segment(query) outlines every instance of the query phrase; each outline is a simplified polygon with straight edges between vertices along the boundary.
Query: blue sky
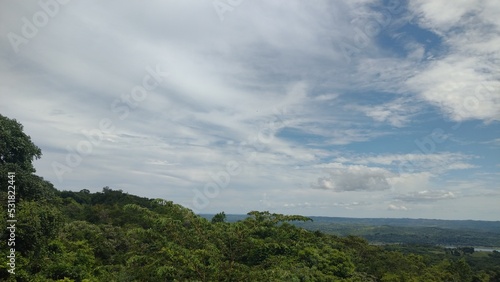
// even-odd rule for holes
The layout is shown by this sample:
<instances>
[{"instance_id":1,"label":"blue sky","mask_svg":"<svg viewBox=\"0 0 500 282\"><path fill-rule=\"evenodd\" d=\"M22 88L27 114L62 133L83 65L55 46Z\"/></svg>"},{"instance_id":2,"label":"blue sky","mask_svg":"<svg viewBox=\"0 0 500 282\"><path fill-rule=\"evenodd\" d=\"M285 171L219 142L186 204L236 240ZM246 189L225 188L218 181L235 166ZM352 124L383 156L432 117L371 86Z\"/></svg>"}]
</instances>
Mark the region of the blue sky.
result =
<instances>
[{"instance_id":1,"label":"blue sky","mask_svg":"<svg viewBox=\"0 0 500 282\"><path fill-rule=\"evenodd\" d=\"M100 191L104 186L147 197L168 199L202 213L246 213L252 209L292 214L358 217L393 217L500 220L500 70L500 26L498 1L317 1L312 5L302 1L172 1L139 3L45 0L38 2L3 1L0 5L0 30L5 39L0 42L0 113L18 120L43 152L43 158L34 162L38 173L60 189Z\"/></svg>"}]
</instances>

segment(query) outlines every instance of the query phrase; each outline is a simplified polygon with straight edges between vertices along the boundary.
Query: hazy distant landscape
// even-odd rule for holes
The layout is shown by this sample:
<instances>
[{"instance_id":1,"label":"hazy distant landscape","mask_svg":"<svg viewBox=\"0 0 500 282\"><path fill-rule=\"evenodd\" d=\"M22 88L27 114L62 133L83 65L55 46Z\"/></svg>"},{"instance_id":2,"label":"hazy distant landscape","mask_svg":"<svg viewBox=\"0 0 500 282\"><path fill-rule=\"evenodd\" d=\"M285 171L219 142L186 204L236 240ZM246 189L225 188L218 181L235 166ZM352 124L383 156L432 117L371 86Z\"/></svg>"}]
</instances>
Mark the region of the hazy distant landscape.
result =
<instances>
[{"instance_id":1,"label":"hazy distant landscape","mask_svg":"<svg viewBox=\"0 0 500 282\"><path fill-rule=\"evenodd\" d=\"M353 218L331 217L320 217L310 216L313 221L303 222L293 222L294 225L313 231L318 230L328 234L332 234L340 236L346 236L350 235L359 236L366 239L371 243L376 244L413 244L443 246L468 247L472 246L478 248L485 247L489 250L500 250L500 221L455 220L416 219L392 218ZM227 215L228 222L234 222L245 219L248 215ZM200 215L203 217L209 219L214 215Z\"/></svg>"}]
</instances>

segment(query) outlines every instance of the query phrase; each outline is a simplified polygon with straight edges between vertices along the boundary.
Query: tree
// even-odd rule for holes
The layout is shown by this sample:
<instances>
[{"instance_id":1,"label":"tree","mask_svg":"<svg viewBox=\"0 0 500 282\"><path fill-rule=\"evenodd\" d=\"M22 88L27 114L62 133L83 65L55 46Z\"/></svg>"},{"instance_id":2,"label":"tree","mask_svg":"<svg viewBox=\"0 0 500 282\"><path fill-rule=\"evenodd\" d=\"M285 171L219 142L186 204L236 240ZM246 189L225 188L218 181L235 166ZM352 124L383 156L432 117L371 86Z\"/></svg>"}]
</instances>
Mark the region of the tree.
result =
<instances>
[{"instance_id":1,"label":"tree","mask_svg":"<svg viewBox=\"0 0 500 282\"><path fill-rule=\"evenodd\" d=\"M0 114L0 165L3 166L9 164L14 164L20 169L26 172L34 173L35 170L32 164L33 159L39 159L42 154L41 150L32 142L30 137L23 132L23 126L14 119L10 119Z\"/></svg>"},{"instance_id":2,"label":"tree","mask_svg":"<svg viewBox=\"0 0 500 282\"><path fill-rule=\"evenodd\" d=\"M32 163L34 159L39 159L42 154L41 149L32 142L30 137L23 132L23 126L14 119L10 119L0 115L0 183L7 183L8 172L15 172L15 183L16 187L22 187L22 189L16 189L16 195L18 199L36 200L53 198L56 190L51 184L40 177L33 174L35 169Z\"/></svg>"},{"instance_id":3,"label":"tree","mask_svg":"<svg viewBox=\"0 0 500 282\"><path fill-rule=\"evenodd\" d=\"M224 212L223 211L215 215L214 216L211 220L212 223L225 222L226 220L226 216Z\"/></svg>"}]
</instances>

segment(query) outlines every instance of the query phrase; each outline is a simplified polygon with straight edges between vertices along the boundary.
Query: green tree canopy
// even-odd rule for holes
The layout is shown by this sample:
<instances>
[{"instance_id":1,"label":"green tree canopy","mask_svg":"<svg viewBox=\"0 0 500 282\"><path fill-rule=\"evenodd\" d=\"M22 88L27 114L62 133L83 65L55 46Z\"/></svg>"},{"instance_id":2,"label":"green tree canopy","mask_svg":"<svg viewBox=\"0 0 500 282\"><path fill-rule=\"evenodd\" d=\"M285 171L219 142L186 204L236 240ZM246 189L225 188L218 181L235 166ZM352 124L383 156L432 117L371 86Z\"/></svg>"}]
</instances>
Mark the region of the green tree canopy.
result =
<instances>
[{"instance_id":1,"label":"green tree canopy","mask_svg":"<svg viewBox=\"0 0 500 282\"><path fill-rule=\"evenodd\" d=\"M10 119L0 114L0 181L3 193L7 190L6 185L8 172L15 172L15 177L16 195L18 199L36 200L49 199L49 200L54 198L56 190L51 183L34 174L35 170L32 161L38 159L42 156L41 149L32 142L30 137L23 132L23 126L14 119Z\"/></svg>"},{"instance_id":2,"label":"green tree canopy","mask_svg":"<svg viewBox=\"0 0 500 282\"><path fill-rule=\"evenodd\" d=\"M38 147L32 142L30 137L23 132L23 126L14 119L10 119L0 114L0 165L3 166L9 164L13 164L19 167L18 168L31 173L35 172L32 161L41 157L42 153L39 147Z\"/></svg>"},{"instance_id":3,"label":"green tree canopy","mask_svg":"<svg viewBox=\"0 0 500 282\"><path fill-rule=\"evenodd\" d=\"M226 220L226 215L223 211L215 215L214 216L211 220L212 223L225 222Z\"/></svg>"}]
</instances>

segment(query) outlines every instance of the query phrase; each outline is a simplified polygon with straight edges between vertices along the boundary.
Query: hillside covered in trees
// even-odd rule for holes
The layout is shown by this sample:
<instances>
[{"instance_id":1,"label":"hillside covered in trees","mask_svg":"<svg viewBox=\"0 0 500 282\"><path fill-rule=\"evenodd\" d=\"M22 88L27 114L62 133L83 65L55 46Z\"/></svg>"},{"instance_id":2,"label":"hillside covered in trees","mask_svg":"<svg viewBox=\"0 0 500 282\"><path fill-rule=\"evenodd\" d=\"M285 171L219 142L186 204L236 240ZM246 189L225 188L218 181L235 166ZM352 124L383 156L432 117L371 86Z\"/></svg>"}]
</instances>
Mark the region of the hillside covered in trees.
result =
<instances>
[{"instance_id":1,"label":"hillside covered in trees","mask_svg":"<svg viewBox=\"0 0 500 282\"><path fill-rule=\"evenodd\" d=\"M11 252L8 242L12 232L2 227L0 280L5 281L361 281L458 281L462 282L483 281L500 281L500 256L498 252L476 254L468 249L448 253L439 248L428 251L417 247L393 246L373 246L360 237L328 235L319 231L313 232L296 226L291 223L311 220L303 216L274 214L267 212L251 211L246 219L235 222L227 222L223 211L209 220L199 216L190 210L168 200L143 198L105 187L101 192L93 193L85 189L78 192L57 190L48 182L36 175L32 164L33 158L41 158L41 150L23 133L21 124L0 115L0 180L2 205L5 209L10 196L7 187L15 185L15 218L15 267L13 272L7 260ZM1 220L6 226L9 214L6 209L1 214ZM15 178L10 177L9 172L15 172Z\"/></svg>"}]
</instances>

